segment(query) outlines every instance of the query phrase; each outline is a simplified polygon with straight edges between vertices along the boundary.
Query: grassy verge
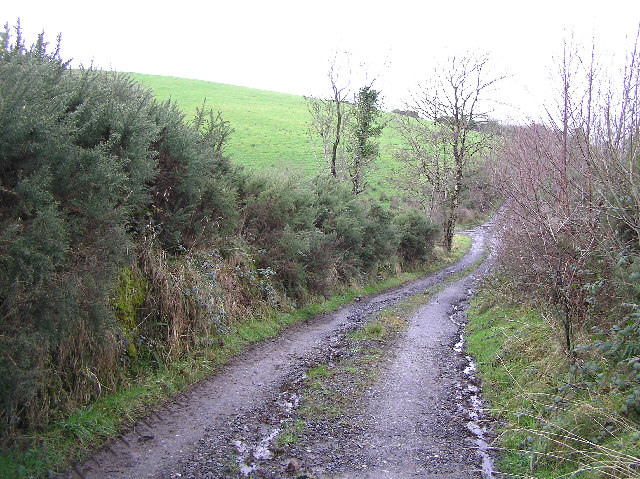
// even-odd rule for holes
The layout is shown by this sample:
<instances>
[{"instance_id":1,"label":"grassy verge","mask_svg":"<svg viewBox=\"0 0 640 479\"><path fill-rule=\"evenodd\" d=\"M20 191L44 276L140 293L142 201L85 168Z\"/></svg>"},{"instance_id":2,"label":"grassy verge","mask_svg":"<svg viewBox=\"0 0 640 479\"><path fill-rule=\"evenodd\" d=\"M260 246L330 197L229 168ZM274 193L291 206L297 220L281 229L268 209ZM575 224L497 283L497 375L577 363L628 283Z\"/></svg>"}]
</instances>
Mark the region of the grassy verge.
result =
<instances>
[{"instance_id":1,"label":"grassy verge","mask_svg":"<svg viewBox=\"0 0 640 479\"><path fill-rule=\"evenodd\" d=\"M483 385L483 392L501 426L497 443L501 451L500 470L511 477L557 478L562 477L597 478L604 477L640 477L639 427L635 419L618 414L625 395L613 389L599 389L590 387L583 377L577 376L561 346L561 333L553 322L547 321L541 313L528 307L510 304L506 299L486 288L476 298L469 312L468 337L468 350L476 359Z\"/></svg>"},{"instance_id":2,"label":"grassy verge","mask_svg":"<svg viewBox=\"0 0 640 479\"><path fill-rule=\"evenodd\" d=\"M41 434L23 437L13 447L0 451L0 478L21 478L46 476L50 472L61 471L107 441L121 433L122 429L148 413L150 408L157 407L173 395L215 371L254 342L276 336L289 325L323 312L333 310L352 301L355 297L370 294L394 287L455 262L467 251L472 241L468 236L457 235L454 240L454 248L450 254L436 248L436 260L424 269L355 288L349 288L326 300L308 305L288 314L273 314L250 319L238 325L209 348L196 351L179 361L174 361L149 377L141 378L138 382L123 390L106 394L91 404L52 426Z\"/></svg>"}]
</instances>

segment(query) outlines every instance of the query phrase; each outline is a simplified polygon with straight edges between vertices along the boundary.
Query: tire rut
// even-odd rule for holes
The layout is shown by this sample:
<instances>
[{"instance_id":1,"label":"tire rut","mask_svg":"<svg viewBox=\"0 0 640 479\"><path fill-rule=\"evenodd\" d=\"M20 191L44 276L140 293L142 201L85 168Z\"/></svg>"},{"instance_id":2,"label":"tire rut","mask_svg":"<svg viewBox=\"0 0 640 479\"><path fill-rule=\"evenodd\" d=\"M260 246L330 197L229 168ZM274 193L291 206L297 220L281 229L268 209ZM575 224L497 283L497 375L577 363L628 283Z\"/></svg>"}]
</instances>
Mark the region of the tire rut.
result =
<instances>
[{"instance_id":1,"label":"tire rut","mask_svg":"<svg viewBox=\"0 0 640 479\"><path fill-rule=\"evenodd\" d=\"M363 324L370 315L446 280L450 276L465 270L482 257L484 235L488 225L466 232L474 238L469 252L457 263L444 269L391 290L361 298L333 312L320 315L290 327L276 338L259 343L232 360L217 373L201 381L176 397L160 410L152 412L116 440L112 441L90 459L77 465L61 477L89 479L94 478L117 478L231 477L216 470L234 471L234 458L217 455L222 443L216 439L227 442L230 430L249 429L253 426L244 419L264 410L265 420L261 426L277 424L278 413L273 414L287 389L291 388L309 366L327 358L341 354L341 340L347 332ZM209 468L199 469L191 467L194 461L212 464ZM269 437L270 430L257 431L264 437Z\"/></svg>"}]
</instances>

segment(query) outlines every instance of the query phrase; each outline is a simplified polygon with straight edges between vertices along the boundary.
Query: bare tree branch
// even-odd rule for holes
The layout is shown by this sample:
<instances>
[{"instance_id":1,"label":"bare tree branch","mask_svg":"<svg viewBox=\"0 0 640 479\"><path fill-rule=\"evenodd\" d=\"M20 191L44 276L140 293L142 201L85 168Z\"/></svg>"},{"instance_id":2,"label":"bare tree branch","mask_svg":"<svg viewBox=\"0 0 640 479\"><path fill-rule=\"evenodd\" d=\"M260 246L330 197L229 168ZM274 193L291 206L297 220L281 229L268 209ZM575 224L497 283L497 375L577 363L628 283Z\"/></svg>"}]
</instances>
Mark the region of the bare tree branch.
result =
<instances>
[{"instance_id":1,"label":"bare tree branch","mask_svg":"<svg viewBox=\"0 0 640 479\"><path fill-rule=\"evenodd\" d=\"M462 185L470 161L492 145L492 135L478 132L479 124L489 120L489 111L482 109L482 103L494 85L505 77L492 77L487 71L489 60L487 55L477 56L468 55L461 57L450 57L446 63L435 68L433 77L423 84L418 85L418 89L412 93L412 109L416 111L421 118L430 122L416 122L411 126L411 119L401 120L400 131L409 147L407 152L402 154L406 162L409 157L408 151L414 150L414 161L423 162L424 169L431 172L423 175L433 181L433 194L446 204L443 222L443 244L449 251L451 247ZM432 155L428 161L423 161L421 156L423 149L417 148L417 143L426 140L431 146Z\"/></svg>"}]
</instances>

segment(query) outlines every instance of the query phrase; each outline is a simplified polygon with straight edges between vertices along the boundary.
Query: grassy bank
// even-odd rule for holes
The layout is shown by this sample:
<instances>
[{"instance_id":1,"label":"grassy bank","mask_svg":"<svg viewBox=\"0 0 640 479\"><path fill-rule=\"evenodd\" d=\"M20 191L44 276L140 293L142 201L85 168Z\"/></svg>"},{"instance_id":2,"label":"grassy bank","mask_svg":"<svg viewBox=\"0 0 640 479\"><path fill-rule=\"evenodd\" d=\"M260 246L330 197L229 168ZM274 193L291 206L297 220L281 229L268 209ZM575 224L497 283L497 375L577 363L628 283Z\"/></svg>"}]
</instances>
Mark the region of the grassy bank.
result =
<instances>
[{"instance_id":1,"label":"grassy bank","mask_svg":"<svg viewBox=\"0 0 640 479\"><path fill-rule=\"evenodd\" d=\"M257 318L249 318L236 326L209 348L202 349L178 361L171 362L151 376L142 378L128 388L115 392L108 392L87 406L54 425L41 434L22 437L18 444L0 454L0 478L44 477L48 471L61 471L110 439L118 436L122 430L139 418L147 415L150 408L157 407L174 395L206 376L214 373L222 365L255 342L278 335L289 325L325 311L331 311L351 301L356 297L373 293L394 287L457 261L470 247L471 241L469 237L459 235L455 237L454 250L449 254L436 247L437 258L427 268L366 285L347 289L323 301L316 302L288 314L271 313Z\"/></svg>"},{"instance_id":2,"label":"grassy bank","mask_svg":"<svg viewBox=\"0 0 640 479\"><path fill-rule=\"evenodd\" d=\"M626 393L609 387L599 387L595 379L611 373L604 365L593 371L593 382L581 371L580 364L591 364L580 358L574 363L562 348L562 333L559 327L536 310L512 303L488 287L477 296L469 313L470 321L467 328L468 350L476 359L483 384L483 393L500 425L496 447L501 451L500 470L511 477L555 478L562 477L596 478L605 477L640 477L640 459L638 418L622 413Z\"/></svg>"}]
</instances>

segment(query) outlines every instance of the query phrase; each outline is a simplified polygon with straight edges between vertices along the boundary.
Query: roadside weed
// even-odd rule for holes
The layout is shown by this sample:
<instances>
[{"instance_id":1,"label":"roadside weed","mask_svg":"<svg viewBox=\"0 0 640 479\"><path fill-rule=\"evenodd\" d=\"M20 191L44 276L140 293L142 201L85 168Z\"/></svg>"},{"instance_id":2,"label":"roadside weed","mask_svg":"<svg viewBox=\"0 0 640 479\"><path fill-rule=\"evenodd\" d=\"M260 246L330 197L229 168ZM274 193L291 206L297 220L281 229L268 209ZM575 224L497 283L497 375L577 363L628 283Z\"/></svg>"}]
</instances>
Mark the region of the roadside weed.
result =
<instances>
[{"instance_id":1,"label":"roadside weed","mask_svg":"<svg viewBox=\"0 0 640 479\"><path fill-rule=\"evenodd\" d=\"M483 382L483 393L500 425L499 433L495 447L501 452L501 472L512 477L554 478L563 477L598 478L610 477L623 478L640 478L640 429L636 418L618 414L625 395L612 389L599 390L588 387L572 371L570 358L563 351L561 335L556 324L531 308L509 304L505 297L495 296L486 289L477 296L469 313L470 321L467 328L468 352L474 356Z\"/></svg>"}]
</instances>

